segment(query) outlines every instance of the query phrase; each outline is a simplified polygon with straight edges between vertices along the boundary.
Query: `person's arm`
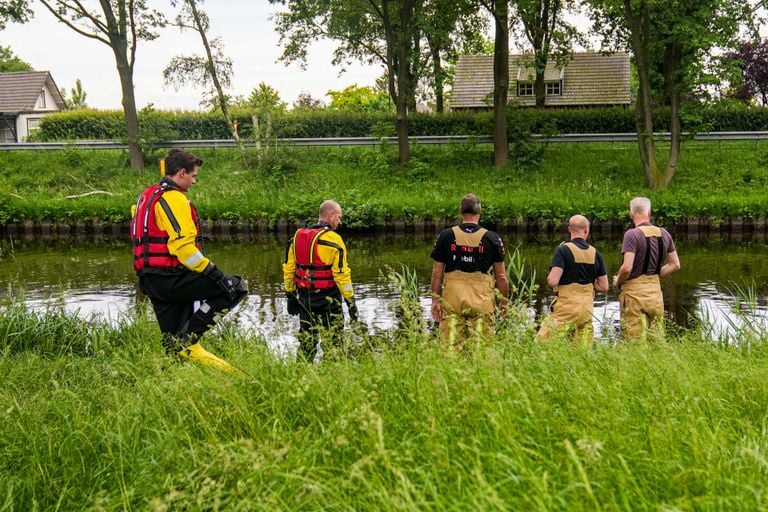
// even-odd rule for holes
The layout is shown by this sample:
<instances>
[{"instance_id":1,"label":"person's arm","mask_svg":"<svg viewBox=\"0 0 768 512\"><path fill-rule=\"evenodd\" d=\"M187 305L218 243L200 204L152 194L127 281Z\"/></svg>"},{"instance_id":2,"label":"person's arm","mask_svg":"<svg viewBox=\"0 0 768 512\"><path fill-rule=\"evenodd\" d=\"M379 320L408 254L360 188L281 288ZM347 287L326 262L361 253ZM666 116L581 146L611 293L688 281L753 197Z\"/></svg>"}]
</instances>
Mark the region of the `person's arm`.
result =
<instances>
[{"instance_id":1,"label":"person's arm","mask_svg":"<svg viewBox=\"0 0 768 512\"><path fill-rule=\"evenodd\" d=\"M341 237L336 232L330 232L321 237L318 241L318 252L322 260L331 262L334 281L346 301L354 301L354 292L351 277L351 271L347 259L347 249Z\"/></svg>"},{"instance_id":2,"label":"person's arm","mask_svg":"<svg viewBox=\"0 0 768 512\"><path fill-rule=\"evenodd\" d=\"M660 273L660 277L664 277L674 272L678 271L681 267L678 255L676 251L671 252L667 253L667 262L661 269Z\"/></svg>"},{"instance_id":3,"label":"person's arm","mask_svg":"<svg viewBox=\"0 0 768 512\"><path fill-rule=\"evenodd\" d=\"M554 266L551 268L547 278L547 284L553 289L558 286L564 270L562 267Z\"/></svg>"},{"instance_id":4,"label":"person's arm","mask_svg":"<svg viewBox=\"0 0 768 512\"><path fill-rule=\"evenodd\" d=\"M613 287L620 287L622 283L626 281L632 270L634 264L635 256L635 252L625 252L623 255L623 260L622 264L617 273L613 278Z\"/></svg>"},{"instance_id":5,"label":"person's arm","mask_svg":"<svg viewBox=\"0 0 768 512\"><path fill-rule=\"evenodd\" d=\"M431 288L432 303L431 308L431 317L437 322L441 321L442 312L440 302L440 296L444 272L445 264L441 262L435 261L433 265L430 288Z\"/></svg>"},{"instance_id":6,"label":"person's arm","mask_svg":"<svg viewBox=\"0 0 768 512\"><path fill-rule=\"evenodd\" d=\"M595 292L602 293L607 292L609 288L609 284L607 274L600 276L594 281L593 286Z\"/></svg>"},{"instance_id":7,"label":"person's arm","mask_svg":"<svg viewBox=\"0 0 768 512\"><path fill-rule=\"evenodd\" d=\"M167 246L170 253L176 257L183 266L194 272L201 273L208 267L210 260L202 254L196 245L198 233L192 217L190 202L183 193L178 191L168 191L163 194L154 207L155 217L158 227L168 233L169 239Z\"/></svg>"},{"instance_id":8,"label":"person's arm","mask_svg":"<svg viewBox=\"0 0 768 512\"><path fill-rule=\"evenodd\" d=\"M494 276L496 281L496 285L502 297L499 305L500 309L500 313L502 317L506 317L509 301L510 289L504 261L503 260L498 262L494 262L493 266Z\"/></svg>"},{"instance_id":9,"label":"person's arm","mask_svg":"<svg viewBox=\"0 0 768 512\"><path fill-rule=\"evenodd\" d=\"M284 291L289 292L293 292L295 289L295 272L296 262L293 247L294 239L292 238L287 245L285 259L282 265L284 284Z\"/></svg>"}]
</instances>

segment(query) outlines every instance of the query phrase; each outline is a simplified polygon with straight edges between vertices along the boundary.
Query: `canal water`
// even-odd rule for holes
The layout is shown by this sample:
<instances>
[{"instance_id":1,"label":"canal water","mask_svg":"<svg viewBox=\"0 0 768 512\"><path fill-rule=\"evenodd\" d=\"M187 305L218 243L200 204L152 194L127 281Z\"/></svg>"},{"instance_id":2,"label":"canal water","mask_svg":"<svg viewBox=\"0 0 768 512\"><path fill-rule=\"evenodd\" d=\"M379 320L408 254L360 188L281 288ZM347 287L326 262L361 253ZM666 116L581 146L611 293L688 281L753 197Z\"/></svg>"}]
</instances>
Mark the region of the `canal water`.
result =
<instances>
[{"instance_id":1,"label":"canal water","mask_svg":"<svg viewBox=\"0 0 768 512\"><path fill-rule=\"evenodd\" d=\"M38 240L24 241L7 239L0 242L0 294L6 296L22 291L29 308L43 310L51 304L63 306L66 311L89 320L113 322L132 312L136 302L135 277L131 267L131 250L127 241L98 239ZM672 325L700 330L702 321L711 327L714 336L725 336L742 326L760 330L768 313L768 262L765 237L748 237L733 241L728 235L713 235L705 238L687 239L680 235L676 241L683 270L663 280L664 301ZM432 263L429 257L434 237L409 234L364 235L349 233L345 235L361 318L371 330L385 330L395 325L394 305L398 292L386 275L391 268L400 272L402 264L414 270L418 278L423 314L427 319L429 308L429 279ZM281 269L286 247L285 237L270 236L247 242L208 242L205 251L225 272L243 276L249 281L250 295L238 314L241 327L261 333L274 350L282 351L293 345L293 333L298 329L297 318L286 315ZM525 259L528 269L535 274L539 288L530 306L531 315L541 317L552 298L545 281L552 252L562 239L554 234L543 238L517 237L508 233L504 238L509 253L516 248ZM597 295L594 316L595 332L606 341L617 337L619 315L617 290ZM620 239L593 239L594 245L604 254L610 277L620 265ZM745 290L752 293L751 305L745 303Z\"/></svg>"}]
</instances>

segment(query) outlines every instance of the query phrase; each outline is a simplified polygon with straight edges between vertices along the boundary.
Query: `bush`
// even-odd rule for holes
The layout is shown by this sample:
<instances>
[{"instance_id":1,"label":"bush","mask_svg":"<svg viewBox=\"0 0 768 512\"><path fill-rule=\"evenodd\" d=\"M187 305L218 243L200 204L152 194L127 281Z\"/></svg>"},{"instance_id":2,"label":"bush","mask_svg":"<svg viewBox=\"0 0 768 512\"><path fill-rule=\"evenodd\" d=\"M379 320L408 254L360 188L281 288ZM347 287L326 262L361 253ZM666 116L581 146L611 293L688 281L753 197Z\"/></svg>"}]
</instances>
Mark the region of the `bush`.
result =
<instances>
[{"instance_id":1,"label":"bush","mask_svg":"<svg viewBox=\"0 0 768 512\"><path fill-rule=\"evenodd\" d=\"M634 109L624 107L543 109L519 108L511 106L508 120L510 140L518 139L522 130L537 134L578 133L631 133L635 131ZM390 114L368 114L318 110L290 112L271 119L272 136L279 138L381 137L395 135L395 116ZM231 139L231 134L222 116L217 113L155 111L150 108L139 112L143 141L150 146L161 140ZM52 114L43 119L34 140L41 141L93 140L124 140L125 134L122 111L79 110ZM768 131L768 108L747 106L733 103L724 103L712 106L687 105L683 114L683 129L687 131ZM457 112L439 115L416 113L409 116L409 135L414 136L449 136L453 135L486 136L492 134L492 112L471 113ZM232 116L238 123L238 132L244 140L253 138L253 123L250 110L233 108ZM659 132L668 131L670 109L661 108L654 111L654 125Z\"/></svg>"}]
</instances>

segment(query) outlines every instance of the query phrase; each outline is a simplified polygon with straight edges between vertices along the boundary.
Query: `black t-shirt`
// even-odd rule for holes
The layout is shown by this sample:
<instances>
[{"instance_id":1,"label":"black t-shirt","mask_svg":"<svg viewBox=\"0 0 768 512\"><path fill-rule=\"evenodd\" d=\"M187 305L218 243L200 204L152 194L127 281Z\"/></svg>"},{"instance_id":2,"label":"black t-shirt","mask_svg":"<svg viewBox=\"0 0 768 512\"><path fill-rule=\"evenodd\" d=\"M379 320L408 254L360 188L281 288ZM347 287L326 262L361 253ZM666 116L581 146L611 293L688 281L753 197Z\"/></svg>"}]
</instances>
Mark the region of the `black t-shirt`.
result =
<instances>
[{"instance_id":1,"label":"black t-shirt","mask_svg":"<svg viewBox=\"0 0 768 512\"><path fill-rule=\"evenodd\" d=\"M500 236L494 232L488 230L482 237L478 248L457 246L453 228L448 228L441 231L437 238L431 254L432 259L445 265L445 272L451 272L457 270L465 272L489 272L495 262L505 262L505 249ZM476 233L480 228L479 224L464 223L458 226L463 231L467 233Z\"/></svg>"},{"instance_id":2,"label":"black t-shirt","mask_svg":"<svg viewBox=\"0 0 768 512\"><path fill-rule=\"evenodd\" d=\"M563 269L562 277L560 278L559 285L564 285L576 283L581 284L593 284L598 277L608 275L603 258L599 251L596 250L594 265L580 264L575 263L574 257L572 251L565 244L561 244L556 250L551 261L550 268L555 267L559 267ZM570 241L581 249L588 249L589 245L584 239L576 238Z\"/></svg>"}]
</instances>

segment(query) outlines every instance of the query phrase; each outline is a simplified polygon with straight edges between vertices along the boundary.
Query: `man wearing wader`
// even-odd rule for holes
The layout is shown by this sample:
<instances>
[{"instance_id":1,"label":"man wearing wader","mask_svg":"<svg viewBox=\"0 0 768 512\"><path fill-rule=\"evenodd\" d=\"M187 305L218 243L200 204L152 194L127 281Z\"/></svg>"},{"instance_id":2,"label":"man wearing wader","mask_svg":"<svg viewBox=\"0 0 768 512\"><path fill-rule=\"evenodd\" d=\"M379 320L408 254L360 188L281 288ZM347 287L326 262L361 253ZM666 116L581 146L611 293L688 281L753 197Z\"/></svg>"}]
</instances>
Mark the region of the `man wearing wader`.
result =
<instances>
[{"instance_id":1,"label":"man wearing wader","mask_svg":"<svg viewBox=\"0 0 768 512\"><path fill-rule=\"evenodd\" d=\"M440 336L444 345L451 350L462 351L469 339L479 348L480 342L491 337L494 331L495 290L493 281L501 294L501 315L505 316L508 303L509 286L505 268L505 251L500 235L479 226L481 207L479 199L473 194L467 194L462 199L460 205L461 224L444 230L438 235L431 256L434 261L431 279L432 302L431 311L432 318L439 323Z\"/></svg>"},{"instance_id":2,"label":"man wearing wader","mask_svg":"<svg viewBox=\"0 0 768 512\"><path fill-rule=\"evenodd\" d=\"M630 215L635 227L625 233L622 244L623 262L613 280L613 285L620 288L619 300L620 304L622 333L625 339L637 339L645 336L650 328L657 337L663 336L663 301L659 278L666 276L680 269L680 261L671 236L666 230L651 224L651 204L649 198L637 197L630 201Z\"/></svg>"},{"instance_id":3,"label":"man wearing wader","mask_svg":"<svg viewBox=\"0 0 768 512\"><path fill-rule=\"evenodd\" d=\"M586 242L589 232L589 220L581 215L574 215L569 220L568 230L570 234L570 241L559 246L552 257L549 274L547 278L548 285L554 289L555 297L550 307L550 313L543 322L537 336L541 340L551 339L558 331L566 330L573 340L587 346L591 345L593 334L593 308L595 292L607 292L609 287L605 263L600 253Z\"/></svg>"},{"instance_id":4,"label":"man wearing wader","mask_svg":"<svg viewBox=\"0 0 768 512\"><path fill-rule=\"evenodd\" d=\"M227 371L234 370L228 363L205 350L199 342L200 337L221 317L237 305L247 295L247 285L241 278L224 274L204 254L196 209L185 194L194 185L203 161L196 156L180 149L171 149L165 159L165 175L158 184L150 186L140 195L132 213L131 232L133 243L133 260L141 291L150 299L162 333L163 345L167 353ZM199 300L199 308L193 308Z\"/></svg>"},{"instance_id":5,"label":"man wearing wader","mask_svg":"<svg viewBox=\"0 0 768 512\"><path fill-rule=\"evenodd\" d=\"M288 313L299 316L300 324L298 357L310 362L316 357L320 331L338 331L343 325L341 299L347 303L350 320L354 322L358 321L358 311L356 306L345 244L339 234L335 232L342 220L342 209L336 201L326 200L320 205L318 222L310 227L297 230L293 238L289 241L283 266L284 286L286 292ZM332 339L336 339L338 333L331 332Z\"/></svg>"}]
</instances>

